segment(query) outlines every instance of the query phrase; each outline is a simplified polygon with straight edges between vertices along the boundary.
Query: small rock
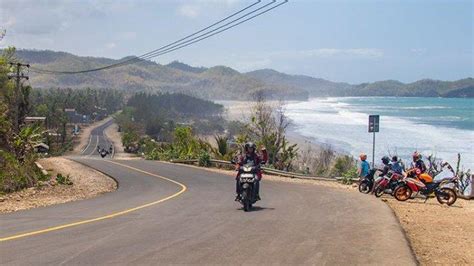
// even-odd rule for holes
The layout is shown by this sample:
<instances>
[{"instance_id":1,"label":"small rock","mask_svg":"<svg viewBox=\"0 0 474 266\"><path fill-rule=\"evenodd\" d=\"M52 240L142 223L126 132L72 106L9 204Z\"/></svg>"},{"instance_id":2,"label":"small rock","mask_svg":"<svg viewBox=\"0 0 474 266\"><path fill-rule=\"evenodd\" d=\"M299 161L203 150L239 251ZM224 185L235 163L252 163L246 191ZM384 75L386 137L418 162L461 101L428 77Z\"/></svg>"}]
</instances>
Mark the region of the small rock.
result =
<instances>
[{"instance_id":1,"label":"small rock","mask_svg":"<svg viewBox=\"0 0 474 266\"><path fill-rule=\"evenodd\" d=\"M4 202L5 200L5 198L1 197L0 198L0 202Z\"/></svg>"}]
</instances>

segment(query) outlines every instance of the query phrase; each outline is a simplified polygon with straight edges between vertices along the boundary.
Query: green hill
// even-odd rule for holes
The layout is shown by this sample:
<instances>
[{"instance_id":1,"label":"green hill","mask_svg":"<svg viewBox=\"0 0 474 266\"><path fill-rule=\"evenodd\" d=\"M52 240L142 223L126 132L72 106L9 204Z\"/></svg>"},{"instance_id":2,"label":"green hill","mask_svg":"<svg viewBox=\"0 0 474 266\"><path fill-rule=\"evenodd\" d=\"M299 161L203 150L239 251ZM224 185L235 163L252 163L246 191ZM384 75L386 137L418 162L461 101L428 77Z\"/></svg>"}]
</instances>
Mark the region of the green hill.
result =
<instances>
[{"instance_id":1,"label":"green hill","mask_svg":"<svg viewBox=\"0 0 474 266\"><path fill-rule=\"evenodd\" d=\"M129 91L166 92L183 93L207 99L249 99L258 91L263 91L270 98L285 98L303 100L307 99L308 94L304 89L289 90L285 87L272 85L268 86L262 82L228 67L220 66L209 68L195 68L179 62L173 62L167 65L162 65L149 61L142 61L116 68L95 72L71 75L59 75L43 74L31 72L31 83L35 87L43 88L58 87L81 88L87 87L98 88L115 88ZM24 50L19 50L16 55L22 60L31 64L37 68L62 71L66 70L73 71L99 67L124 61L128 58L117 60L104 58L82 57L63 52Z\"/></svg>"},{"instance_id":2,"label":"green hill","mask_svg":"<svg viewBox=\"0 0 474 266\"><path fill-rule=\"evenodd\" d=\"M270 69L265 69L242 73L225 66L217 66L209 68L201 67L195 67L175 61L167 65L162 65L149 61L141 61L136 63L102 71L72 75L57 75L30 73L31 83L34 87L45 88L58 87L81 88L87 87L96 88L115 88L130 91L165 92L182 93L206 99L227 100L243 100L250 99L258 92L262 92L270 99L305 100L309 97L372 96L469 97L473 97L474 79L468 78L456 81L443 81L426 79L407 84L394 80L390 80L352 85L347 83L329 81L324 79L301 75L290 75ZM63 52L28 50L17 50L17 56L24 61L29 63L38 68L51 70L72 71L99 67L124 61L128 58L118 60L94 57L83 57Z\"/></svg>"}]
</instances>

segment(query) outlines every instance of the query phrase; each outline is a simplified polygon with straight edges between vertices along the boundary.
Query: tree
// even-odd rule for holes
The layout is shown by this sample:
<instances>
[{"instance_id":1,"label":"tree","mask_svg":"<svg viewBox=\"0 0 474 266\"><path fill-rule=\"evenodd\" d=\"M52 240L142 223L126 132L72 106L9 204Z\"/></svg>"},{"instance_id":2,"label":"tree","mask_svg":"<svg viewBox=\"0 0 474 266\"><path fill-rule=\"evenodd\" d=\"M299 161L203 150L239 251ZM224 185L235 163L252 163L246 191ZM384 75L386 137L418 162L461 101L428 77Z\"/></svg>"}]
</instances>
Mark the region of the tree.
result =
<instances>
[{"instance_id":1,"label":"tree","mask_svg":"<svg viewBox=\"0 0 474 266\"><path fill-rule=\"evenodd\" d=\"M247 127L249 139L256 139L258 144L265 146L269 154L269 163L280 168L284 168L292 164L287 161L280 161L283 157L287 160L294 160L293 151L297 150L295 145L288 145L288 142L286 138L286 131L290 123L286 115L283 102L278 102L276 106L269 103L264 98L262 93L257 94L257 95L257 100L254 106L251 118ZM287 154L282 155L282 151Z\"/></svg>"}]
</instances>

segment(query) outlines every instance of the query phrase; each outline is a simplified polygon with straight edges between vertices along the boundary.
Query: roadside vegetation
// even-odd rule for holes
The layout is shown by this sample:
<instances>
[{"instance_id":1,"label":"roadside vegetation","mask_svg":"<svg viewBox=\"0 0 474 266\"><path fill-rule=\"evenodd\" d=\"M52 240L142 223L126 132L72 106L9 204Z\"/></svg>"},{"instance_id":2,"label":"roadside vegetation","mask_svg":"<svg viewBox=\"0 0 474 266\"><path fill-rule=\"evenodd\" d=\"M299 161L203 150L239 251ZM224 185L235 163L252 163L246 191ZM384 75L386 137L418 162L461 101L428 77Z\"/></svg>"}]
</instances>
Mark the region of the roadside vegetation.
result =
<instances>
[{"instance_id":1,"label":"roadside vegetation","mask_svg":"<svg viewBox=\"0 0 474 266\"><path fill-rule=\"evenodd\" d=\"M33 89L29 98L32 107L28 111L28 116L39 117L44 117L45 121L41 125L44 129L44 143L50 147L49 153L53 155L59 155L72 149L77 132L74 132L75 126L85 123L90 123L94 121L100 120L108 115L117 111L123 106L124 93L120 91L111 89L93 89L89 88L79 89Z\"/></svg>"},{"instance_id":2,"label":"roadside vegetation","mask_svg":"<svg viewBox=\"0 0 474 266\"><path fill-rule=\"evenodd\" d=\"M72 148L73 136L78 132L73 132L75 125L82 121L71 121L71 116L66 113L67 109L77 117L86 117L89 123L121 108L124 96L121 92L113 90L85 89L33 89L29 84L28 80L22 78L18 87L13 76L18 60L15 56L15 48L3 49L0 59L0 187L0 193L6 193L38 185L42 181L51 181L51 177L44 174L36 166L35 162L39 158L38 147L42 147L46 144L48 154L58 155ZM67 177L60 175L52 181L62 184L70 184ZM23 68L21 72L27 71Z\"/></svg>"},{"instance_id":3,"label":"roadside vegetation","mask_svg":"<svg viewBox=\"0 0 474 266\"><path fill-rule=\"evenodd\" d=\"M37 157L33 151L35 146L41 139L41 129L35 126L31 126L25 125L24 121L30 107L29 96L31 89L29 85L21 83L18 91L14 82L8 78L8 74L13 70L9 62L15 61L14 55L15 49L6 49L0 57L0 170L0 192L11 192L23 188L33 186L43 177L40 171L36 168L34 163Z\"/></svg>"},{"instance_id":4,"label":"roadside vegetation","mask_svg":"<svg viewBox=\"0 0 474 266\"><path fill-rule=\"evenodd\" d=\"M253 141L260 147L266 147L269 157L268 166L280 170L322 176L345 176L350 179L356 176L355 160L351 156L338 154L330 147L322 148L318 151L308 150L300 151L298 145L289 141L287 135L287 130L291 122L285 114L283 102L278 103L266 101L263 93L256 94L250 117L242 117L242 121L227 121L222 118L223 106L209 101L182 94L156 94L138 93L130 98L122 112L115 117L122 135L122 142L127 152L137 153L150 160L182 160L197 159L200 165L209 167L211 159L230 160L241 152L241 146L248 141Z\"/></svg>"}]
</instances>

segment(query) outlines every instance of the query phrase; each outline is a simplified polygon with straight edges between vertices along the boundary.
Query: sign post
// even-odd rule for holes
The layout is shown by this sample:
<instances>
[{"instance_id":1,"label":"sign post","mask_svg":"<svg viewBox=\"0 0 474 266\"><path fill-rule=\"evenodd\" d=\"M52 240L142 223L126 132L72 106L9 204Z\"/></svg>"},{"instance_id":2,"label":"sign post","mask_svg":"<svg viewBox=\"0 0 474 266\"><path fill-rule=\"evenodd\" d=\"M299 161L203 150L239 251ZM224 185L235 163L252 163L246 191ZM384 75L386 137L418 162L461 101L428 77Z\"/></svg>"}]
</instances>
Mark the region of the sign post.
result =
<instances>
[{"instance_id":1,"label":"sign post","mask_svg":"<svg viewBox=\"0 0 474 266\"><path fill-rule=\"evenodd\" d=\"M372 163L372 167L375 167L375 133L378 132L379 132L380 116L378 115L369 115L369 120L368 131L369 133L373 133L373 144Z\"/></svg>"}]
</instances>

